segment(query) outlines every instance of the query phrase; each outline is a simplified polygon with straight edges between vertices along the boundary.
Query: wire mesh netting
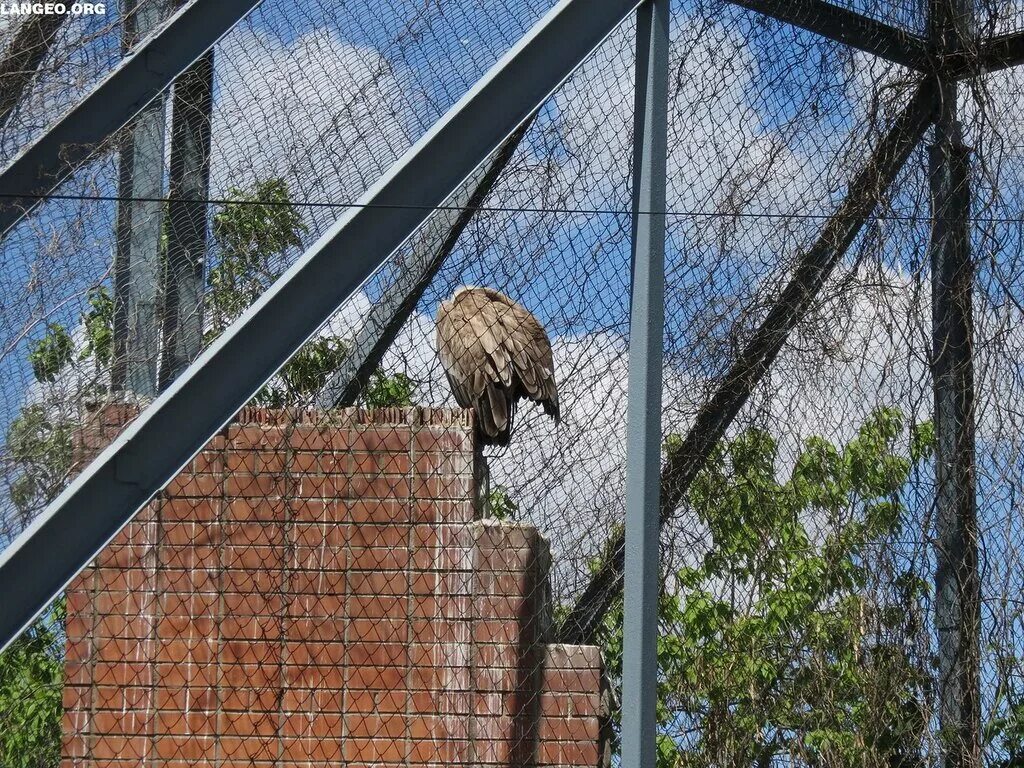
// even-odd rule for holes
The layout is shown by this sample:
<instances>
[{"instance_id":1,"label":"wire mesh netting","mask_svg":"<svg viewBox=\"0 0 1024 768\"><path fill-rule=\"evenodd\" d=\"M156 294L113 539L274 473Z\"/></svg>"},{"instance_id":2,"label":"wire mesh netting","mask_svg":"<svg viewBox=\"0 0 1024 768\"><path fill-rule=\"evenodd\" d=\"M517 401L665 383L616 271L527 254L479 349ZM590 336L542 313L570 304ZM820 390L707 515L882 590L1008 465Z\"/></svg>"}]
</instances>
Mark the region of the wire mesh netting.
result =
<instances>
[{"instance_id":1,"label":"wire mesh netting","mask_svg":"<svg viewBox=\"0 0 1024 768\"><path fill-rule=\"evenodd\" d=\"M629 18L509 137L268 382L251 382L252 399L0 658L0 766L599 765L618 761L623 630L619 580L624 502L636 28ZM978 621L961 602L958 625L977 648L976 730L949 730L948 598L935 583L949 557L937 495L933 307L935 93L927 76L730 3L688 0L673 4L671 23L657 761L664 766L924 766L979 745L970 765L1013 766L1024 757L1020 526L1022 352L1019 71L1009 68L964 80L955 99L970 160L977 537L964 533L962 550L978 549ZM341 3L266 0L5 236L0 287L1 544L11 544L81 470L284 274L553 4L545 0ZM161 25L178 4L152 0L40 27L34 15L2 27L0 152L9 160L112 69L140 35ZM844 2L837 5L921 37L929 32L927 3ZM984 2L974 9L979 61L989 38L1021 27L1017 4Z\"/></svg>"}]
</instances>

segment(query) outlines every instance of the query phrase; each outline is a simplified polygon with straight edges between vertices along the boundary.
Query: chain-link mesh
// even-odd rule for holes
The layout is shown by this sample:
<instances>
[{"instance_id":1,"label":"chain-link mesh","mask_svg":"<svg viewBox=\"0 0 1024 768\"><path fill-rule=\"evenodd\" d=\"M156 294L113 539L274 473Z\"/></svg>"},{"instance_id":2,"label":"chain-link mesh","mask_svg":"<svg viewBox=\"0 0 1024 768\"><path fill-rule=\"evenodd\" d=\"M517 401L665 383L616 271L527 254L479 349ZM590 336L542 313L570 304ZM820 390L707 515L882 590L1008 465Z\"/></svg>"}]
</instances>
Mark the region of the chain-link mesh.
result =
<instances>
[{"instance_id":1,"label":"chain-link mesh","mask_svg":"<svg viewBox=\"0 0 1024 768\"><path fill-rule=\"evenodd\" d=\"M597 765L617 761L623 626L616 564L624 511L635 29L628 20L403 245L0 658L0 765L21 766ZM948 607L935 585L942 539L933 390L932 150L935 91L928 76L817 35L830 6L811 3L803 30L727 2L674 3L670 79L659 660L659 766L924 766L971 747L973 735L949 731L949 683L941 678ZM0 541L8 546L80 470L256 300L553 5L549 2L340 3L266 0L4 238L0 282L0 423L4 427ZM957 106L970 161L977 509L979 572L978 670L977 765L1012 766L1024 755L1020 592L1021 361L1019 69L1007 68L961 82ZM0 58L0 91L17 94L3 125L0 150L10 159L113 67L132 42L119 7L26 32L34 17L1 27L8 58L20 39L45 48L12 91ZM930 6L922 2L839 2L837 6L926 39ZM988 39L1021 28L1016 3L978 3L968 59L984 58ZM149 0L158 25L173 5Z\"/></svg>"}]
</instances>

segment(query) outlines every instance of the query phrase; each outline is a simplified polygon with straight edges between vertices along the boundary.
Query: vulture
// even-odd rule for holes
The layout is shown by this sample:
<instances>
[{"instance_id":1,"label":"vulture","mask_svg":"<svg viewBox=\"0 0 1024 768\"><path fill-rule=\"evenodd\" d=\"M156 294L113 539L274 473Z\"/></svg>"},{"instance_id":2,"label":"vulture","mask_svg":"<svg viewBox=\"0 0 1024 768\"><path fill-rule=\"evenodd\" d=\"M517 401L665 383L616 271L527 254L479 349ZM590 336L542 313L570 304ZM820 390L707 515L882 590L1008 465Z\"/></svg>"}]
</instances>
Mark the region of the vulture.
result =
<instances>
[{"instance_id":1,"label":"vulture","mask_svg":"<svg viewBox=\"0 0 1024 768\"><path fill-rule=\"evenodd\" d=\"M436 318L437 351L457 401L461 407L476 409L479 444L506 446L509 442L518 401L526 398L540 404L557 423L560 417L551 346L548 336L538 320L525 308L500 292L486 287L462 287L449 300L441 303Z\"/></svg>"}]
</instances>

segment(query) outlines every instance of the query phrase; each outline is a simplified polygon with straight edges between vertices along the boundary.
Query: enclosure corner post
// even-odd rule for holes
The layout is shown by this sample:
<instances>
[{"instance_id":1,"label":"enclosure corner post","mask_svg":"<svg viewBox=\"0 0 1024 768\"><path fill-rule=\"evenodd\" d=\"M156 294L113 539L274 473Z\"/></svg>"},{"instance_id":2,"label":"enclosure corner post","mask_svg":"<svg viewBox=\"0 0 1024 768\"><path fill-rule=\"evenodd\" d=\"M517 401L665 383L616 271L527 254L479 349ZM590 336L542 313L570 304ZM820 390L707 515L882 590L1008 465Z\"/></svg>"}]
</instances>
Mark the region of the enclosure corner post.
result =
<instances>
[{"instance_id":1,"label":"enclosure corner post","mask_svg":"<svg viewBox=\"0 0 1024 768\"><path fill-rule=\"evenodd\" d=\"M117 212L116 216L114 296L114 361L111 384L113 391L126 390L136 395L151 398L157 394L157 374L160 339L159 301L162 264L160 249L162 229L166 103L162 93L136 115L127 131L121 147ZM124 52L126 57L137 44L166 18L170 10L168 1L139 5L137 0L125 0L125 12L130 15L124 26Z\"/></svg>"},{"instance_id":2,"label":"enclosure corner post","mask_svg":"<svg viewBox=\"0 0 1024 768\"><path fill-rule=\"evenodd\" d=\"M980 679L980 590L975 451L975 403L973 361L973 293L974 271L970 246L970 150L964 145L957 110L957 85L953 80L940 81L940 104L935 122L935 138L930 150L932 225L930 248L932 283L932 370L936 440L935 559L935 613L938 665L937 703L943 747L942 768L981 768ZM973 32L972 0L933 0L930 36L940 51L960 48Z\"/></svg>"},{"instance_id":3,"label":"enclosure corner post","mask_svg":"<svg viewBox=\"0 0 1024 768\"><path fill-rule=\"evenodd\" d=\"M203 296L207 243L207 220L209 188L214 76L214 52L212 48L198 60L175 82L172 107L166 266L164 277L162 332L163 336L162 359L159 374L159 388L162 392L201 352L203 335Z\"/></svg>"},{"instance_id":4,"label":"enclosure corner post","mask_svg":"<svg viewBox=\"0 0 1024 768\"><path fill-rule=\"evenodd\" d=\"M960 141L956 120L936 126L936 141L930 148L933 219L931 248L933 337L932 368L936 438L936 512L935 517L936 595L935 602L939 671L938 689L940 724L946 742L944 768L973 768L980 765L980 585L978 569L978 527L976 501L975 436L975 405L973 371L972 264L969 242L969 150ZM955 99L955 87L946 96Z\"/></svg>"},{"instance_id":5,"label":"enclosure corner post","mask_svg":"<svg viewBox=\"0 0 1024 768\"><path fill-rule=\"evenodd\" d=\"M665 222L670 0L650 0L638 8L633 197L633 240L628 383L624 613L622 704L622 765L626 768L654 768L656 757L657 660L662 372L664 316Z\"/></svg>"}]
</instances>

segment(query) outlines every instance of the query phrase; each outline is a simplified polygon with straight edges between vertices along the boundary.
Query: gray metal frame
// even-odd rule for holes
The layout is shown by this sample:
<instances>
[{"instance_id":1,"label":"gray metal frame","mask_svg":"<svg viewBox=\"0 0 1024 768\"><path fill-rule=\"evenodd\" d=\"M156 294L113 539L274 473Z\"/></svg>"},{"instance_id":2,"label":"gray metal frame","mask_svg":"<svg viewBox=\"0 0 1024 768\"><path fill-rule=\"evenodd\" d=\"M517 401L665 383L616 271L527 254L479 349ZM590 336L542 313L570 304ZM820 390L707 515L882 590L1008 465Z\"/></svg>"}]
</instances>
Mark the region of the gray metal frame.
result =
<instances>
[{"instance_id":1,"label":"gray metal frame","mask_svg":"<svg viewBox=\"0 0 1024 768\"><path fill-rule=\"evenodd\" d=\"M153 37L145 41L88 94L45 133L16 157L0 175L0 235L5 234L51 190L91 156L97 145L124 125L143 109L248 13L260 4L262 0L194 0L170 18Z\"/></svg>"},{"instance_id":2,"label":"gray metal frame","mask_svg":"<svg viewBox=\"0 0 1024 768\"><path fill-rule=\"evenodd\" d=\"M812 32L835 41L895 62L919 71L929 71L931 58L927 41L919 36L823 0L729 0L729 2Z\"/></svg>"},{"instance_id":3,"label":"gray metal frame","mask_svg":"<svg viewBox=\"0 0 1024 768\"><path fill-rule=\"evenodd\" d=\"M670 0L648 0L638 9L633 182L632 282L629 343L625 499L625 560L622 687L622 765L626 768L653 768L656 761L656 717L662 393L664 330L667 145L668 121L668 77L670 34Z\"/></svg>"},{"instance_id":4,"label":"gray metal frame","mask_svg":"<svg viewBox=\"0 0 1024 768\"><path fill-rule=\"evenodd\" d=\"M0 616L0 649L7 646L109 541L155 493L159 491L333 313L515 128L529 118L607 36L638 6L636 0L561 0L372 188L251 307L109 447L0 555L0 590L4 595L4 609Z\"/></svg>"}]
</instances>

